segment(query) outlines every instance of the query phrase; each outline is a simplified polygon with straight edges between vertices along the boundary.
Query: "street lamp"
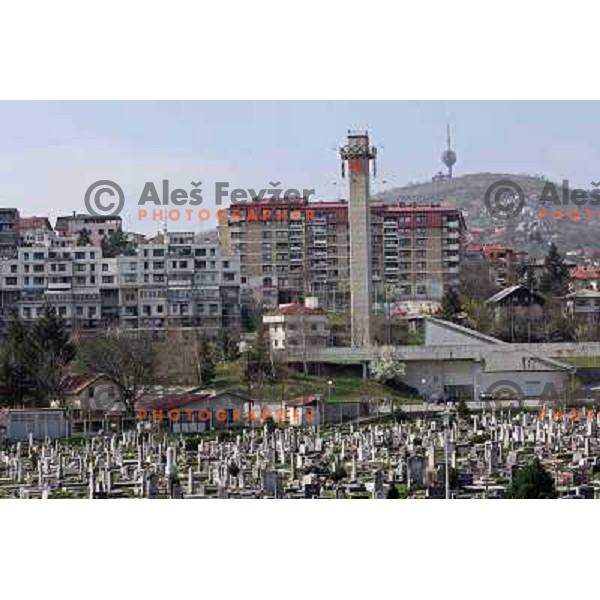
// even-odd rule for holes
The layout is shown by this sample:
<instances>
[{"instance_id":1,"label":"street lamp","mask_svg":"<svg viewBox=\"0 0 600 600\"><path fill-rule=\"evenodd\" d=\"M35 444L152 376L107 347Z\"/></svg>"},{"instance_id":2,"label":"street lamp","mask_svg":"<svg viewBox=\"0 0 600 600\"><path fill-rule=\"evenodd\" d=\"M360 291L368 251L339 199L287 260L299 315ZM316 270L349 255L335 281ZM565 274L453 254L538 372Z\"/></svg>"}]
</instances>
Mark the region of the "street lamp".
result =
<instances>
[{"instance_id":1,"label":"street lamp","mask_svg":"<svg viewBox=\"0 0 600 600\"><path fill-rule=\"evenodd\" d=\"M331 407L331 392L333 384L333 382L332 380L328 380L327 382L328 388L328 402ZM323 417L324 419L324 414Z\"/></svg>"}]
</instances>

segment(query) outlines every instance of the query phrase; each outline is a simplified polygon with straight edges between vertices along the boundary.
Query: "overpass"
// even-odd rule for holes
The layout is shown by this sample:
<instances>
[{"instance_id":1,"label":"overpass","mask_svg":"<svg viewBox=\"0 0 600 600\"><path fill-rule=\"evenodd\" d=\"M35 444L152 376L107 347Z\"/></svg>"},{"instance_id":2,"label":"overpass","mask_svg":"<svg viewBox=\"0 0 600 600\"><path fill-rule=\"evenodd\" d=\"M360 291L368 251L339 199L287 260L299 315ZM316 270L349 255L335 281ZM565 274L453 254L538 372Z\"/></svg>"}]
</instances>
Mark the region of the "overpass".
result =
<instances>
[{"instance_id":1,"label":"overpass","mask_svg":"<svg viewBox=\"0 0 600 600\"><path fill-rule=\"evenodd\" d=\"M347 364L360 364L367 363L381 355L392 356L401 362L422 361L466 360L480 361L493 353L522 353L545 359L561 360L567 358L600 357L600 342L581 342L577 343L505 343L485 345L455 344L425 345L393 346L345 347L310 348L288 349L281 354L290 362L304 362Z\"/></svg>"}]
</instances>

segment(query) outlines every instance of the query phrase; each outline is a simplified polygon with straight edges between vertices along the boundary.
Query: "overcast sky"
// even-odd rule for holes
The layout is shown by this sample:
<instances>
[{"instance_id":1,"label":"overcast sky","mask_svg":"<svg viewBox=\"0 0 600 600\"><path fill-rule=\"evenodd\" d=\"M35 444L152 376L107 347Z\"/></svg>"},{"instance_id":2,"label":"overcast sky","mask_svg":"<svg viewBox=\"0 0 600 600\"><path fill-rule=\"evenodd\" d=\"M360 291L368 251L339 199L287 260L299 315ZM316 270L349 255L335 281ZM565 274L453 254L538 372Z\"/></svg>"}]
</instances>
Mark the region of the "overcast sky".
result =
<instances>
[{"instance_id":1,"label":"overcast sky","mask_svg":"<svg viewBox=\"0 0 600 600\"><path fill-rule=\"evenodd\" d=\"M171 180L171 186L191 190L190 182L201 180L205 207L213 208L215 181L229 181L231 187L264 189L277 180L286 188L315 188L319 199L345 197L336 147L343 142L348 129L367 128L379 150L380 180L374 183L375 190L428 179L441 168L440 155L445 146L446 122L450 119L457 158L456 175L483 171L543 174L584 187L600 179L600 102L349 102L1 102L0 107L0 204L19 208L24 215L49 214L53 220L58 214L84 210L83 197L88 186L96 180L109 179L121 184L127 198L124 216L128 228L147 232L159 229L159 223L134 221L138 199L146 181ZM200 223L174 225L173 229L201 229Z\"/></svg>"}]
</instances>

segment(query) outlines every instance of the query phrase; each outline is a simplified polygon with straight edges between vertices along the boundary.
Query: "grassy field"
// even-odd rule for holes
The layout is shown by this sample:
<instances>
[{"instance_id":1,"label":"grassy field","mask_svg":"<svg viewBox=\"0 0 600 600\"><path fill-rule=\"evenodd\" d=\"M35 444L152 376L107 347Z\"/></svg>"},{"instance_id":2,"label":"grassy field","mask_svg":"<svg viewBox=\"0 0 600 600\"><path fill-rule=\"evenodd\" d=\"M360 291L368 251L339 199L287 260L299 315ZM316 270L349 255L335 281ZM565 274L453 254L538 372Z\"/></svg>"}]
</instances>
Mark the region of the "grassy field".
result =
<instances>
[{"instance_id":1,"label":"grassy field","mask_svg":"<svg viewBox=\"0 0 600 600\"><path fill-rule=\"evenodd\" d=\"M253 398L275 401L280 400L288 400L302 396L318 394L322 396L324 400L334 403L367 399L393 399L400 403L414 402L415 400L408 397L389 387L370 380L364 381L359 377L343 376L321 377L288 371L282 381L259 386L255 383L252 384L251 393ZM242 367L238 364L230 363L219 366L213 386L219 391L230 390L247 396L248 388L243 373ZM333 383L330 396L328 382L329 378Z\"/></svg>"},{"instance_id":2,"label":"grassy field","mask_svg":"<svg viewBox=\"0 0 600 600\"><path fill-rule=\"evenodd\" d=\"M592 357L587 357L584 356L580 357L571 357L565 358L561 357L556 359L567 364L578 367L600 367L600 356Z\"/></svg>"}]
</instances>

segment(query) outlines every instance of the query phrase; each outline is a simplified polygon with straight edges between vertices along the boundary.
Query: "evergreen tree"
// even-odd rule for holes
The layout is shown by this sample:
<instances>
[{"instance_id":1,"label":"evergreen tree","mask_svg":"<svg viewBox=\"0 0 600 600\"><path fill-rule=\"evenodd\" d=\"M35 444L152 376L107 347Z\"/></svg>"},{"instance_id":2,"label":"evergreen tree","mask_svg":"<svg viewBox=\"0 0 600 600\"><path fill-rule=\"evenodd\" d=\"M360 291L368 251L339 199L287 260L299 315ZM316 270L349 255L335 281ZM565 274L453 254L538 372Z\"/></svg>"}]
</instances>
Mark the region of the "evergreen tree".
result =
<instances>
[{"instance_id":1,"label":"evergreen tree","mask_svg":"<svg viewBox=\"0 0 600 600\"><path fill-rule=\"evenodd\" d=\"M216 358L213 346L212 345L204 333L200 333L197 339L196 346L196 357L198 381L201 386L206 386L214 380L216 373Z\"/></svg>"},{"instance_id":2,"label":"evergreen tree","mask_svg":"<svg viewBox=\"0 0 600 600\"><path fill-rule=\"evenodd\" d=\"M29 344L29 352L28 369L36 384L35 394L38 400L46 401L50 396L56 396L58 392L67 367L74 360L76 352L75 347L71 340L65 321L59 316L53 307L46 306L42 315L35 322L28 336Z\"/></svg>"},{"instance_id":3,"label":"evergreen tree","mask_svg":"<svg viewBox=\"0 0 600 600\"><path fill-rule=\"evenodd\" d=\"M217 345L221 360L225 362L235 361L240 357L239 348L239 341L232 335L227 327L224 327L219 330L217 337Z\"/></svg>"},{"instance_id":4,"label":"evergreen tree","mask_svg":"<svg viewBox=\"0 0 600 600\"><path fill-rule=\"evenodd\" d=\"M543 466L537 457L531 463L523 468L518 470L514 476L510 491L510 497L520 499L549 499L557 496L553 477Z\"/></svg>"},{"instance_id":5,"label":"evergreen tree","mask_svg":"<svg viewBox=\"0 0 600 600\"><path fill-rule=\"evenodd\" d=\"M260 385L265 381L271 381L275 379L275 372L271 358L270 343L268 332L261 320L258 324L256 335L256 339L252 349L252 356L248 366L249 370L247 374L251 381L256 380Z\"/></svg>"},{"instance_id":6,"label":"evergreen tree","mask_svg":"<svg viewBox=\"0 0 600 600\"><path fill-rule=\"evenodd\" d=\"M552 297L561 297L566 295L569 291L569 283L570 277L568 268L564 261L564 257L560 254L556 245L552 242L544 262L545 271L540 281L540 291Z\"/></svg>"},{"instance_id":7,"label":"evergreen tree","mask_svg":"<svg viewBox=\"0 0 600 600\"><path fill-rule=\"evenodd\" d=\"M459 314L463 312L462 304L459 296L457 292L454 288L449 288L444 294L441 301L441 305L437 315L442 319L455 322L459 320Z\"/></svg>"},{"instance_id":8,"label":"evergreen tree","mask_svg":"<svg viewBox=\"0 0 600 600\"><path fill-rule=\"evenodd\" d=\"M32 396L36 386L28 367L28 353L30 341L28 337L28 332L19 320L10 321L6 335L0 348L0 406L12 407L22 405L28 396Z\"/></svg>"}]
</instances>

